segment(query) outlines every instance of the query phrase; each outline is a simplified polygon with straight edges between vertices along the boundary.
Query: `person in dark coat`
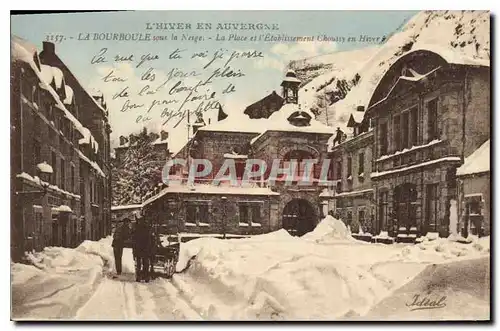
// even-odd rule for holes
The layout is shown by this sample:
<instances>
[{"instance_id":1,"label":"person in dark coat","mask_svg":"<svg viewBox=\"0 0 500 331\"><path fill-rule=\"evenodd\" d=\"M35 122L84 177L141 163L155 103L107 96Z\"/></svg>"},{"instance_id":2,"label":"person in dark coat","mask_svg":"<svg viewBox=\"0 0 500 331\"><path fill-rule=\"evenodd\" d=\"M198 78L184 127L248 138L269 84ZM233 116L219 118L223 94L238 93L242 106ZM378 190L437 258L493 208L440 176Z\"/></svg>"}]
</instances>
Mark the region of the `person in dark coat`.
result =
<instances>
[{"instance_id":1,"label":"person in dark coat","mask_svg":"<svg viewBox=\"0 0 500 331\"><path fill-rule=\"evenodd\" d=\"M149 270L149 265L152 248L151 230L149 225L143 217L140 217L137 221L133 239L133 253L136 259L136 281L140 282L139 281L143 280L149 282L150 277Z\"/></svg>"},{"instance_id":2,"label":"person in dark coat","mask_svg":"<svg viewBox=\"0 0 500 331\"><path fill-rule=\"evenodd\" d=\"M114 254L116 271L117 275L120 275L122 271L122 263L123 249L130 236L129 228L129 224L130 220L128 219L124 219L119 222L114 232L112 245Z\"/></svg>"}]
</instances>

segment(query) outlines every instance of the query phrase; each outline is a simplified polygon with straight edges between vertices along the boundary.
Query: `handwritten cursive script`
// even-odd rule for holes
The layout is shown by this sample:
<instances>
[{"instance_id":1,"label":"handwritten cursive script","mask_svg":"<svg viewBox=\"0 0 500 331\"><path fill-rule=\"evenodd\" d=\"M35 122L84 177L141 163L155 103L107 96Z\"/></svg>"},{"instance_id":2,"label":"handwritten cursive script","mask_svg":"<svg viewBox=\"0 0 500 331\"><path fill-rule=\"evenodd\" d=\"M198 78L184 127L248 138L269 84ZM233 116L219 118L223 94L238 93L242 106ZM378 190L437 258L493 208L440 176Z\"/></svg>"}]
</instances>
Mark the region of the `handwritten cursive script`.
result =
<instances>
[{"instance_id":1,"label":"handwritten cursive script","mask_svg":"<svg viewBox=\"0 0 500 331\"><path fill-rule=\"evenodd\" d=\"M436 297L432 297L430 293L426 295L417 294L413 296L413 300L411 303L407 303L406 306L410 308L410 311L428 309L437 309L446 307L446 296Z\"/></svg>"}]
</instances>

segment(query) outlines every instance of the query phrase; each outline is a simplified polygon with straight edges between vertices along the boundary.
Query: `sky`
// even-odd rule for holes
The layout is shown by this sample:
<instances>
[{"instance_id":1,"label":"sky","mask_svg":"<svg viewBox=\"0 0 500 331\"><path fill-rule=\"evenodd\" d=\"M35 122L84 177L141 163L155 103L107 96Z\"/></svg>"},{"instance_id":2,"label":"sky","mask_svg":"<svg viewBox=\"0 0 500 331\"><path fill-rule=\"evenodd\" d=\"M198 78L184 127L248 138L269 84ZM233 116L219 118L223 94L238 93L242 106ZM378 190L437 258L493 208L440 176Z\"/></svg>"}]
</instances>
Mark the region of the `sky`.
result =
<instances>
[{"instance_id":1,"label":"sky","mask_svg":"<svg viewBox=\"0 0 500 331\"><path fill-rule=\"evenodd\" d=\"M278 92L288 61L372 46L378 42L359 37L366 36L379 39L392 33L415 15L414 11L131 11L118 12L17 15L11 17L11 34L26 39L40 49L44 40L54 41L57 53L88 91L100 90L106 98L112 130L112 142L116 145L119 136L138 131L143 127L156 131L164 129L170 132L170 145L182 145L188 136L186 112L201 109L206 123L217 120L217 105L221 104L227 115L241 114L245 107L274 91ZM144 38L149 34L148 41L98 40L102 36L121 33L140 35ZM278 37L312 37L313 41L264 41L267 35ZM241 23L263 24L272 30L241 30ZM238 23L226 29L219 29L218 23ZM161 26L167 29L155 29L158 22L175 24ZM191 115L191 124L196 116ZM174 34L178 40L172 40Z\"/></svg>"}]
</instances>

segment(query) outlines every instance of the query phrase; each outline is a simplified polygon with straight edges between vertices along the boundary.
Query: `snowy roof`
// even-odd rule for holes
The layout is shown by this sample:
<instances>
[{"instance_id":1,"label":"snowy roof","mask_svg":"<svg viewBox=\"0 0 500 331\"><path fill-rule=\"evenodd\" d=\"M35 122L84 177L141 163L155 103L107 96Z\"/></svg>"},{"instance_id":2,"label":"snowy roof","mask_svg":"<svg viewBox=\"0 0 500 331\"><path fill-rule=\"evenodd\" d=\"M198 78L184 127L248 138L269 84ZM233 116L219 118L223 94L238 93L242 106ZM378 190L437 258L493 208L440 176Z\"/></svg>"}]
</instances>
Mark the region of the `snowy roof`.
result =
<instances>
[{"instance_id":1,"label":"snowy roof","mask_svg":"<svg viewBox=\"0 0 500 331\"><path fill-rule=\"evenodd\" d=\"M53 77L54 71L51 70L53 76L50 76L47 71L44 75L39 69L34 61L34 56L38 57L35 46L24 40L15 36L11 36L11 47L13 59L22 61L28 64L32 69L40 81L41 86L51 94L55 102L56 107L60 109L65 113L65 117L72 122L76 129L85 137L89 135L93 138L89 130L82 125L79 120L74 117L66 108L53 88L50 86L51 82L46 80L48 78Z\"/></svg>"},{"instance_id":2,"label":"snowy roof","mask_svg":"<svg viewBox=\"0 0 500 331\"><path fill-rule=\"evenodd\" d=\"M153 202L169 193L198 194L206 194L229 195L246 195L275 196L280 194L272 191L268 188L254 187L234 186L218 186L203 184L199 184L192 186L184 184L174 184L164 189L158 194L148 199L144 202L142 206L145 206Z\"/></svg>"},{"instance_id":3,"label":"snowy roof","mask_svg":"<svg viewBox=\"0 0 500 331\"><path fill-rule=\"evenodd\" d=\"M490 171L490 141L489 139L484 143L476 150L472 154L465 158L464 164L457 169L457 176L462 176L488 172Z\"/></svg>"},{"instance_id":4,"label":"snowy roof","mask_svg":"<svg viewBox=\"0 0 500 331\"><path fill-rule=\"evenodd\" d=\"M442 68L439 66L424 74L421 74L417 73L411 69L410 69L414 75L412 76L400 76L396 81L389 91L386 96L381 99L373 104L373 105L369 107L372 108L388 99L392 92L393 92L400 82L417 82L429 76L433 73L437 71Z\"/></svg>"},{"instance_id":5,"label":"snowy roof","mask_svg":"<svg viewBox=\"0 0 500 331\"><path fill-rule=\"evenodd\" d=\"M283 80L283 82L292 82L299 83L301 82L298 78L294 77L285 77Z\"/></svg>"},{"instance_id":6,"label":"snowy roof","mask_svg":"<svg viewBox=\"0 0 500 331\"><path fill-rule=\"evenodd\" d=\"M32 44L25 40L16 36L11 36L11 59L14 61L18 60L27 63L34 65L35 57L38 58L38 53L36 47ZM39 58L38 61L39 63Z\"/></svg>"},{"instance_id":7,"label":"snowy roof","mask_svg":"<svg viewBox=\"0 0 500 331\"><path fill-rule=\"evenodd\" d=\"M490 60L472 57L466 54L451 47L445 47L441 45L435 44L420 44L419 46L414 48L409 52L401 56L402 57L406 56L412 53L420 51L429 51L435 53L439 55L447 62L451 64L467 65L478 66L483 66L490 67Z\"/></svg>"},{"instance_id":8,"label":"snowy roof","mask_svg":"<svg viewBox=\"0 0 500 331\"><path fill-rule=\"evenodd\" d=\"M262 128L262 124L265 123L266 119L250 119L247 115L236 116L232 116L236 114L231 114L225 119L212 124L210 124L200 128L198 131L232 132L261 133Z\"/></svg>"}]
</instances>

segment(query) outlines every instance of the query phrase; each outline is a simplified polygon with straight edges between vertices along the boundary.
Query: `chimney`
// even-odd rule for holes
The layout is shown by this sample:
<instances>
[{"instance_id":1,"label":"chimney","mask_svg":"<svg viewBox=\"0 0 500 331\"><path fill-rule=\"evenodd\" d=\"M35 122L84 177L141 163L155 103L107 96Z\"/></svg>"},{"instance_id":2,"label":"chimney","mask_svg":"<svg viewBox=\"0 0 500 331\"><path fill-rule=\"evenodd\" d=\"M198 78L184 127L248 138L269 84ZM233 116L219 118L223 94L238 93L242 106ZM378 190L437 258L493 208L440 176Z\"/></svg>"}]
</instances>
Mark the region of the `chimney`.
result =
<instances>
[{"instance_id":1,"label":"chimney","mask_svg":"<svg viewBox=\"0 0 500 331\"><path fill-rule=\"evenodd\" d=\"M162 141L166 140L168 137L168 132L164 131L166 130L161 130L160 134L161 140Z\"/></svg>"},{"instance_id":2,"label":"chimney","mask_svg":"<svg viewBox=\"0 0 500 331\"><path fill-rule=\"evenodd\" d=\"M363 106L357 106L357 111L362 112L366 111L365 110L365 107Z\"/></svg>"},{"instance_id":3,"label":"chimney","mask_svg":"<svg viewBox=\"0 0 500 331\"><path fill-rule=\"evenodd\" d=\"M55 52L55 44L51 42L45 41L43 41L43 52L49 54L54 54Z\"/></svg>"}]
</instances>

